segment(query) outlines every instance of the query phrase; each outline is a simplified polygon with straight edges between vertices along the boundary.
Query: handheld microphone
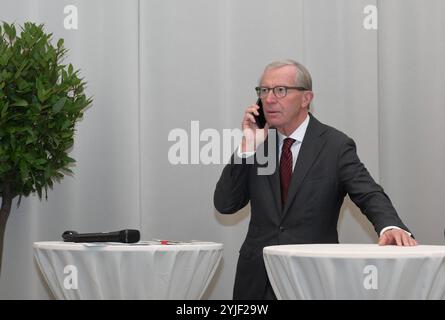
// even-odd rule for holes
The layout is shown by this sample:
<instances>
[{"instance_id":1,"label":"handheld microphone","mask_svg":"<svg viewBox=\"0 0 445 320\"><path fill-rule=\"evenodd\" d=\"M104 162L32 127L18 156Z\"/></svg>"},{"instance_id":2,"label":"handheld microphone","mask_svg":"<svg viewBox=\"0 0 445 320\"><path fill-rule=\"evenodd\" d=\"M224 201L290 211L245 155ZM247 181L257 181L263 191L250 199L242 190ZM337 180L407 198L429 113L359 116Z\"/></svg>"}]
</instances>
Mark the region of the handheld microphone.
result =
<instances>
[{"instance_id":1,"label":"handheld microphone","mask_svg":"<svg viewBox=\"0 0 445 320\"><path fill-rule=\"evenodd\" d=\"M66 242L111 242L134 243L140 241L140 234L139 230L126 229L120 231L104 233L84 233L82 234L75 231L65 231L62 235L63 240Z\"/></svg>"}]
</instances>

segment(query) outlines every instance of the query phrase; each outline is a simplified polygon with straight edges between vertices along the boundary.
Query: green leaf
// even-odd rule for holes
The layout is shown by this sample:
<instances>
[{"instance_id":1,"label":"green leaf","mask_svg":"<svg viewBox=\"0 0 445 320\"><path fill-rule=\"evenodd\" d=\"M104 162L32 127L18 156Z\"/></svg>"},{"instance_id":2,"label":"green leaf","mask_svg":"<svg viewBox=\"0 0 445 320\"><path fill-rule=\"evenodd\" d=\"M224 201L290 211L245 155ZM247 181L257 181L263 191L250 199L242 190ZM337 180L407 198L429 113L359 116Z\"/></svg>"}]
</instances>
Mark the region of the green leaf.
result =
<instances>
[{"instance_id":1,"label":"green leaf","mask_svg":"<svg viewBox=\"0 0 445 320\"><path fill-rule=\"evenodd\" d=\"M9 101L7 101L3 107L1 111L0 117L3 118L5 117L7 110L8 112L9 105Z\"/></svg>"},{"instance_id":2,"label":"green leaf","mask_svg":"<svg viewBox=\"0 0 445 320\"><path fill-rule=\"evenodd\" d=\"M16 30L14 24L9 25L6 23L4 23L4 26L5 32L8 36L11 41L15 39L16 35Z\"/></svg>"},{"instance_id":3,"label":"green leaf","mask_svg":"<svg viewBox=\"0 0 445 320\"><path fill-rule=\"evenodd\" d=\"M31 136L27 137L27 138L25 142L26 145L28 145L34 142L35 140L35 138Z\"/></svg>"},{"instance_id":4,"label":"green leaf","mask_svg":"<svg viewBox=\"0 0 445 320\"><path fill-rule=\"evenodd\" d=\"M45 159L40 158L42 159L37 159L32 163L35 165L42 165L47 163L47 160Z\"/></svg>"},{"instance_id":5,"label":"green leaf","mask_svg":"<svg viewBox=\"0 0 445 320\"><path fill-rule=\"evenodd\" d=\"M21 160L19 164L21 178L22 182L25 182L28 177L29 173L28 167L26 161L22 160Z\"/></svg>"},{"instance_id":6,"label":"green leaf","mask_svg":"<svg viewBox=\"0 0 445 320\"><path fill-rule=\"evenodd\" d=\"M52 171L51 167L47 166L45 169L44 174L44 178L45 180L49 179L52 175Z\"/></svg>"},{"instance_id":7,"label":"green leaf","mask_svg":"<svg viewBox=\"0 0 445 320\"><path fill-rule=\"evenodd\" d=\"M66 155L64 160L68 163L75 163L76 161L76 160L68 156L67 157Z\"/></svg>"},{"instance_id":8,"label":"green leaf","mask_svg":"<svg viewBox=\"0 0 445 320\"><path fill-rule=\"evenodd\" d=\"M74 140L72 139L68 139L68 140L65 145L66 149L70 149L74 144Z\"/></svg>"},{"instance_id":9,"label":"green leaf","mask_svg":"<svg viewBox=\"0 0 445 320\"><path fill-rule=\"evenodd\" d=\"M74 172L70 169L66 167L65 166L62 170L67 172L71 174L74 174Z\"/></svg>"},{"instance_id":10,"label":"green leaf","mask_svg":"<svg viewBox=\"0 0 445 320\"><path fill-rule=\"evenodd\" d=\"M18 101L10 105L13 106L18 106L23 107L28 106L28 102L25 100L18 100Z\"/></svg>"},{"instance_id":11,"label":"green leaf","mask_svg":"<svg viewBox=\"0 0 445 320\"><path fill-rule=\"evenodd\" d=\"M43 103L45 99L45 91L41 80L40 77L36 79L36 83L37 95L38 100Z\"/></svg>"},{"instance_id":12,"label":"green leaf","mask_svg":"<svg viewBox=\"0 0 445 320\"><path fill-rule=\"evenodd\" d=\"M37 188L36 191L40 200L42 199L42 188L40 187L41 188Z\"/></svg>"},{"instance_id":13,"label":"green leaf","mask_svg":"<svg viewBox=\"0 0 445 320\"><path fill-rule=\"evenodd\" d=\"M73 122L68 119L66 119L63 123L61 129L62 130L64 130L67 129L71 124Z\"/></svg>"},{"instance_id":14,"label":"green leaf","mask_svg":"<svg viewBox=\"0 0 445 320\"><path fill-rule=\"evenodd\" d=\"M22 73L22 72L26 66L27 65L27 61L22 61L22 63L16 73L14 77L14 79L18 79Z\"/></svg>"},{"instance_id":15,"label":"green leaf","mask_svg":"<svg viewBox=\"0 0 445 320\"><path fill-rule=\"evenodd\" d=\"M59 99L56 104L54 104L52 109L55 114L57 114L62 109L65 104L66 100L66 97L62 97L64 98Z\"/></svg>"}]
</instances>

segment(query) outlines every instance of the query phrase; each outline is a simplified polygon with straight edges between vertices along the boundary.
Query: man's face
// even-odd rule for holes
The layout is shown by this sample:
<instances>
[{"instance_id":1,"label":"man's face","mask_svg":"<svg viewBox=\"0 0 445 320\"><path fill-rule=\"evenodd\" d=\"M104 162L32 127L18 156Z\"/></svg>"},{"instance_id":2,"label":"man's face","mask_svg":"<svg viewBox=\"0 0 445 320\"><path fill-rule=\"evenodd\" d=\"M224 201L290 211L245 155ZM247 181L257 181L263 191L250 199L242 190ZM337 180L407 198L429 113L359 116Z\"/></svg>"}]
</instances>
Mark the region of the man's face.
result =
<instances>
[{"instance_id":1,"label":"man's face","mask_svg":"<svg viewBox=\"0 0 445 320\"><path fill-rule=\"evenodd\" d=\"M262 98L263 107L266 119L270 126L276 127L278 131L286 135L289 135L303 122L307 115L308 111L308 106L312 96L312 92L305 92L297 90L289 89L286 96L283 98L277 98L271 89L266 97ZM278 86L297 86L296 81L296 67L291 65L286 65L286 66L275 68L269 68L264 73L260 85L266 87L272 88Z\"/></svg>"}]
</instances>

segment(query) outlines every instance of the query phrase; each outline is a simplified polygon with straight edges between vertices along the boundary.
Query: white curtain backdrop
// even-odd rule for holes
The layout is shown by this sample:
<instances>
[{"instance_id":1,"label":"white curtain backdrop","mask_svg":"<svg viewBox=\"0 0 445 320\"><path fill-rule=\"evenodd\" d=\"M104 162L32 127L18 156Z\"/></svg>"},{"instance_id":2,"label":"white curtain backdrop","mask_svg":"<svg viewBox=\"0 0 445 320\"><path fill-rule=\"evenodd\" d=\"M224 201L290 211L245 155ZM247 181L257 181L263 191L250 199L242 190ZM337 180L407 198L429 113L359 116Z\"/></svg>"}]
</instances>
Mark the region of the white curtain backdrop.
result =
<instances>
[{"instance_id":1,"label":"white curtain backdrop","mask_svg":"<svg viewBox=\"0 0 445 320\"><path fill-rule=\"evenodd\" d=\"M175 142L168 140L169 133L178 127L188 133L189 147L193 144L192 121L199 121L199 133L208 128L219 130L239 128L245 108L256 100L254 88L264 66L271 61L283 58L292 58L306 64L313 77L315 97L313 112L320 120L345 132L357 142L358 154L376 180L380 182L391 198L401 217L422 244L444 244L445 217L441 203L445 195L444 181L445 145L441 137L445 127L445 62L445 23L441 16L445 9L445 2L438 0L276 0L133 0L129 1L109 0L0 0L0 20L20 24L26 21L42 22L55 39L64 38L69 60L84 76L95 102L79 124L71 156L77 160L73 176L68 176L48 193L48 200L41 201L35 196L23 199L20 207L14 206L7 225L0 285L0 299L52 299L32 257L32 243L36 241L59 241L63 231L102 232L130 228L140 228L143 240L155 238L216 241L224 244L224 258L204 298L209 299L231 299L238 251L245 236L249 219L249 206L232 216L221 216L213 207L213 191L224 164L170 164L168 153ZM348 199L344 204L339 224L340 241L347 243L374 243L377 239L373 227ZM64 7L73 4L78 10L78 30L64 29ZM370 5L378 8L378 30L367 30L362 23L368 15L363 9ZM202 148L207 142L194 141ZM189 163L193 157L189 148Z\"/></svg>"}]
</instances>

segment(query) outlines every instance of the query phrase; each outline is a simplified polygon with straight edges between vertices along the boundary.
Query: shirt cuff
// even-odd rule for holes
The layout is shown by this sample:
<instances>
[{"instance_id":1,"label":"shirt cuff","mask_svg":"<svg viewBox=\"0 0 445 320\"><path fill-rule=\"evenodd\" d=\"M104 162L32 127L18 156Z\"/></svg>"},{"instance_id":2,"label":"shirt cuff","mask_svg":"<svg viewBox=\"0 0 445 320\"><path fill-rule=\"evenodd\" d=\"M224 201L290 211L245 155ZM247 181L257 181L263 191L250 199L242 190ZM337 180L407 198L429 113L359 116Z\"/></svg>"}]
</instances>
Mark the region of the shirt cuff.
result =
<instances>
[{"instance_id":1,"label":"shirt cuff","mask_svg":"<svg viewBox=\"0 0 445 320\"><path fill-rule=\"evenodd\" d=\"M412 234L401 228L396 226L389 226L384 228L383 228L380 233L380 235L381 237L383 233L388 230L393 229L397 229L405 231L411 238Z\"/></svg>"}]
</instances>

